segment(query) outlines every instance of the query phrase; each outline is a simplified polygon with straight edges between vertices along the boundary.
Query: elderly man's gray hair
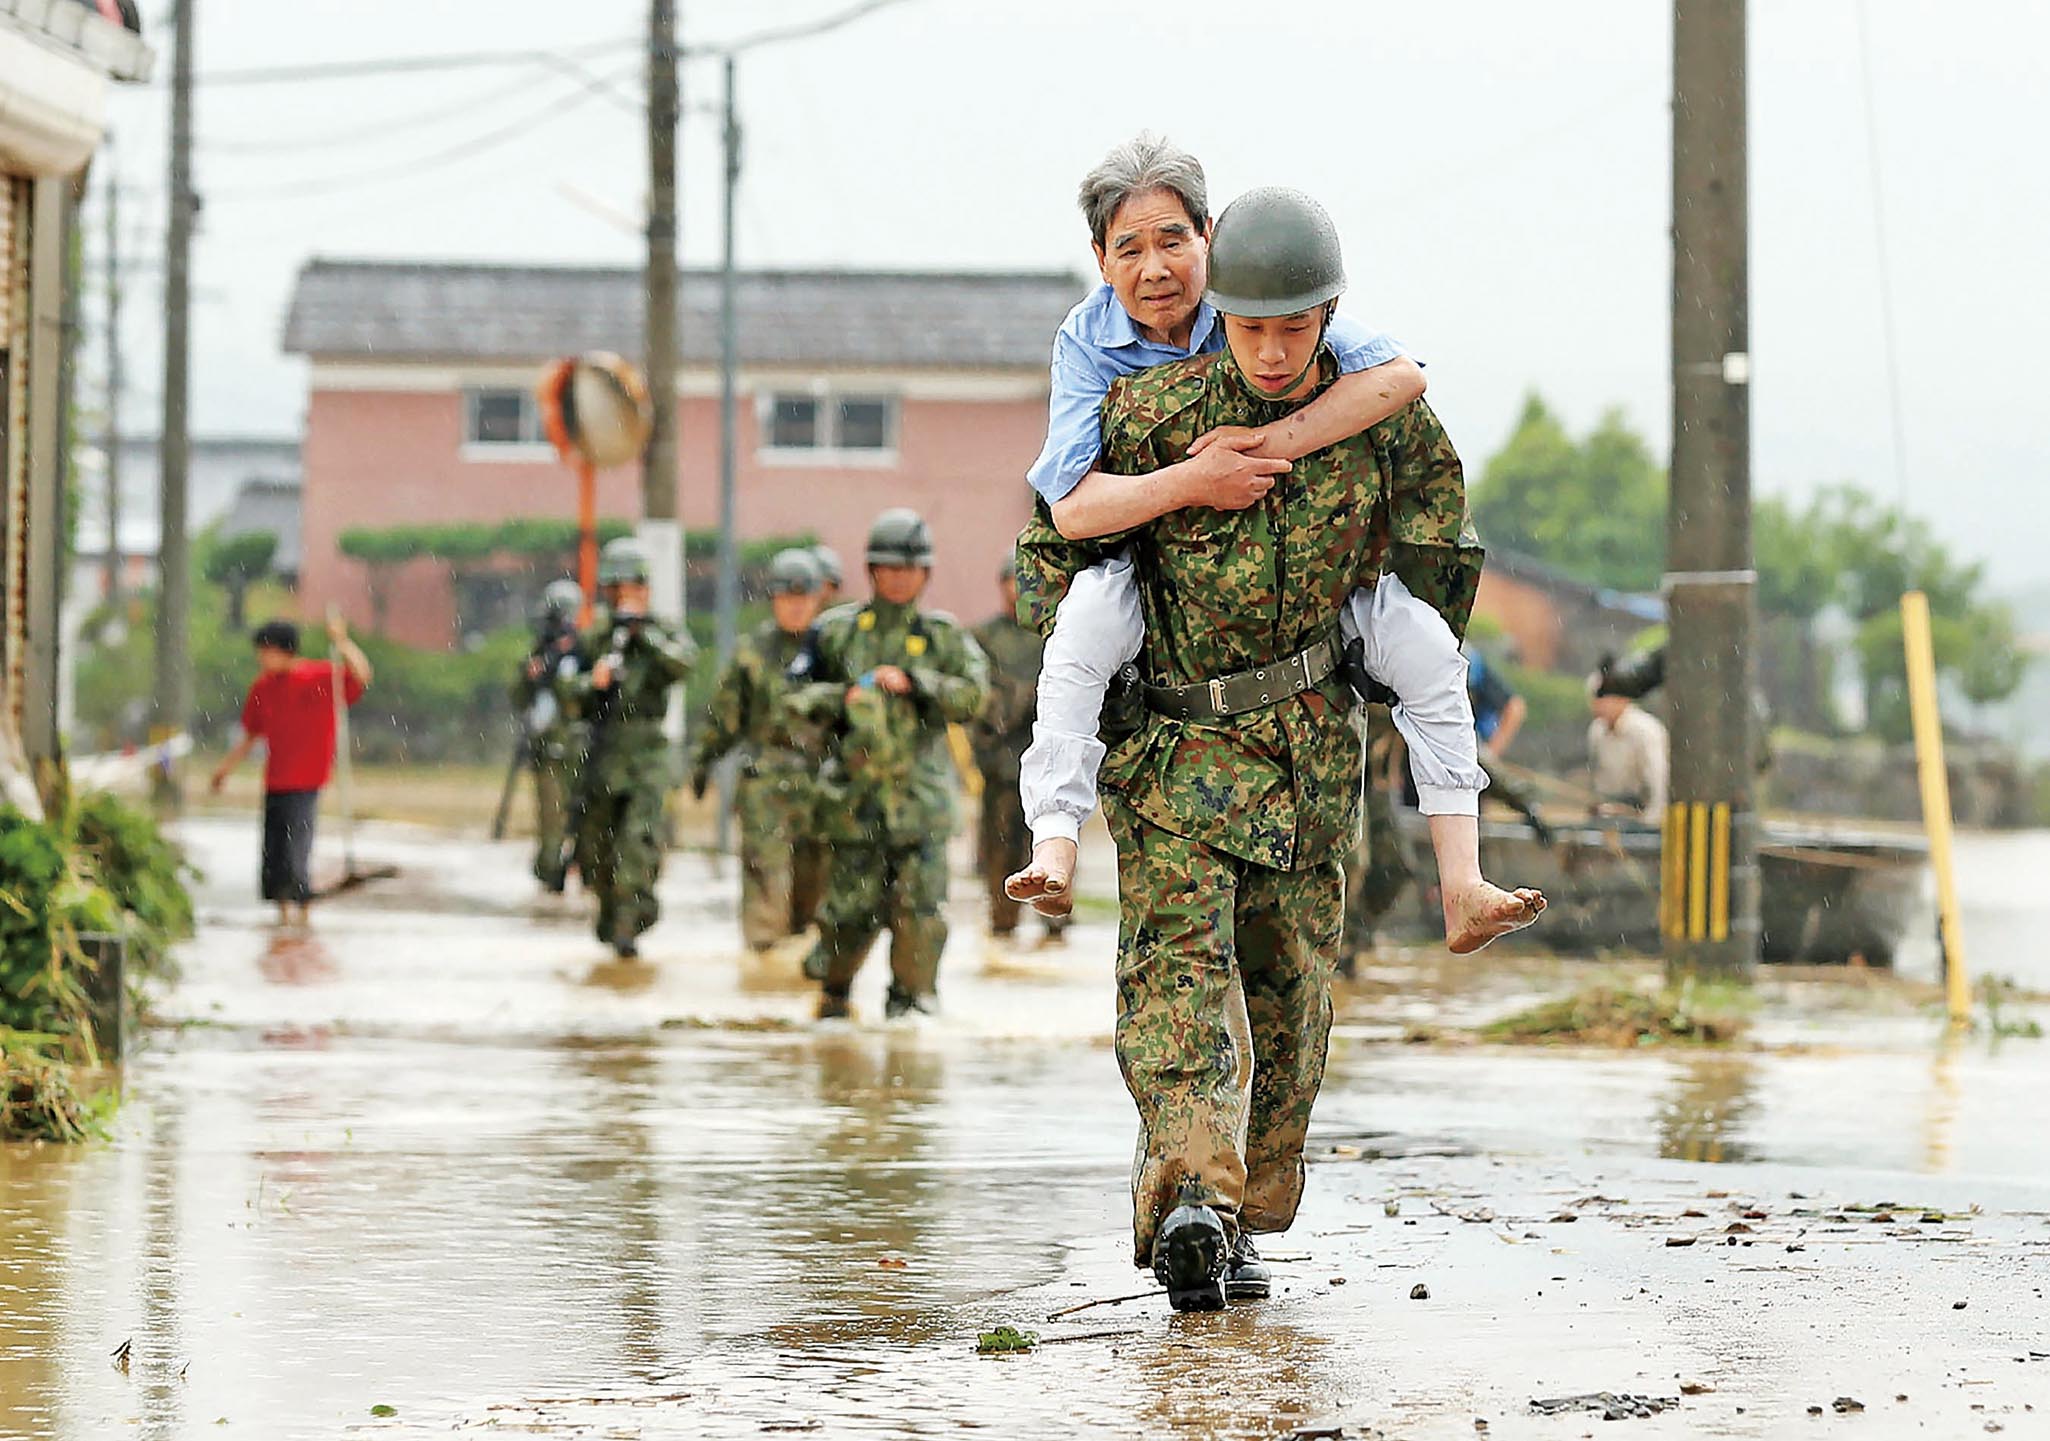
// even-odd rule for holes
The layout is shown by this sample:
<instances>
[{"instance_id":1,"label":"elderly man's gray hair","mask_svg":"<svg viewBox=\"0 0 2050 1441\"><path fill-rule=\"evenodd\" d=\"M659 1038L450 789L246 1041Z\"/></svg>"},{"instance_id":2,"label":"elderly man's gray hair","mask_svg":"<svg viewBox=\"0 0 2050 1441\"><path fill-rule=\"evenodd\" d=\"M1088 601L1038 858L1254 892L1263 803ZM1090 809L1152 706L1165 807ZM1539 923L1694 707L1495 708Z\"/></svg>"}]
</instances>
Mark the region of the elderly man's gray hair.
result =
<instances>
[{"instance_id":1,"label":"elderly man's gray hair","mask_svg":"<svg viewBox=\"0 0 2050 1441\"><path fill-rule=\"evenodd\" d=\"M1201 162L1160 135L1149 131L1115 147L1084 177L1079 188L1078 203L1085 216L1095 245L1104 248L1110 225L1120 209L1130 198L1155 190L1167 190L1177 197L1200 233L1208 224L1207 183Z\"/></svg>"}]
</instances>

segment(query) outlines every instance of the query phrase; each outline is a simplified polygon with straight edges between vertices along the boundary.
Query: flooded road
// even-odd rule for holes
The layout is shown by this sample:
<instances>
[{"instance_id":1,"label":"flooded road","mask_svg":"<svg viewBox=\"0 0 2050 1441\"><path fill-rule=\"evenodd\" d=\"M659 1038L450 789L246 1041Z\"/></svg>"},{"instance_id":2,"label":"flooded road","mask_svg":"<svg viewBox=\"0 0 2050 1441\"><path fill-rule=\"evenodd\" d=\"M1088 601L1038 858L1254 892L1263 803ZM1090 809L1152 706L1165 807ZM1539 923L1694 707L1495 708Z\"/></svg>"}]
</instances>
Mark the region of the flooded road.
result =
<instances>
[{"instance_id":1,"label":"flooded road","mask_svg":"<svg viewBox=\"0 0 2050 1441\"><path fill-rule=\"evenodd\" d=\"M948 1014L924 1028L813 1029L795 958L738 958L730 878L678 856L643 965L611 962L572 914L535 909L519 851L391 828L363 847L403 875L328 907L312 937L275 936L249 896L250 827L207 821L186 834L205 868L204 931L131 1076L115 1145L0 1151L0 1436L87 1437L947 1435L1269 1437L1338 1426L1351 1436L1585 1436L1600 1412L1537 1415L1530 1402L1605 1392L1673 1399L1673 1410L1616 1425L1621 1435L1750 1437L1855 1425L1872 1435L2044 1434L2049 1408L2050 1042L1940 1043L1933 1020L1882 982L1774 985L1757 1050L1621 1055L1399 1044L1404 1024L1479 1016L1572 981L1574 966L1395 957L1347 993L1313 1143L1318 1157L1297 1229L1272 1243L1278 1299L1218 1316L1171 1318L1158 1298L1054 1313L1150 1289L1126 1263L1124 1188L1134 1121L1109 1049L1111 925L1095 910L1062 949L993 950L965 888L941 984ZM976 1334L1002 1323L1040 1331L1031 1355L978 1358ZM855 995L862 1014L879 1015L883 968L873 961Z\"/></svg>"}]
</instances>

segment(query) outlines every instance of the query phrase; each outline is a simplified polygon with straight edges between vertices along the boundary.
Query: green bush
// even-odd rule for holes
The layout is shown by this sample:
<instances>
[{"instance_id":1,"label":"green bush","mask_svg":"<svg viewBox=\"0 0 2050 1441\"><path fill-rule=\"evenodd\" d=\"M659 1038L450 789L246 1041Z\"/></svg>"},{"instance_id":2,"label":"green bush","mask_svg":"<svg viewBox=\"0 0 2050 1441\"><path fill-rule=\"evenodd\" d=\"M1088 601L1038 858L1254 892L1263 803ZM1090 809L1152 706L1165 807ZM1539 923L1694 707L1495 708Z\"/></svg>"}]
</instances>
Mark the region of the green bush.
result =
<instances>
[{"instance_id":1,"label":"green bush","mask_svg":"<svg viewBox=\"0 0 2050 1441\"><path fill-rule=\"evenodd\" d=\"M127 973L132 983L171 977L172 946L194 934L194 910L186 879L197 874L176 846L167 841L151 817L107 792L94 792L76 801L72 809L73 842L78 860L124 915L122 930L127 940Z\"/></svg>"}]
</instances>

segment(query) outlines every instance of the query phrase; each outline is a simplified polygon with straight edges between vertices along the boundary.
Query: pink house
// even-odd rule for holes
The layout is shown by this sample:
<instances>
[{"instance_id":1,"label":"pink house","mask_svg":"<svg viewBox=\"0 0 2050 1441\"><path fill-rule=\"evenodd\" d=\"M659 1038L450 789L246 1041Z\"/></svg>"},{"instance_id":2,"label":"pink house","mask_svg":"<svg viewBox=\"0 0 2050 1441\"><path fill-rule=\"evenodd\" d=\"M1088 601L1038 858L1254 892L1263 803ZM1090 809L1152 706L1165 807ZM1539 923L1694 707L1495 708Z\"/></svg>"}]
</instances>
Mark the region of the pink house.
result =
<instances>
[{"instance_id":1,"label":"pink house","mask_svg":"<svg viewBox=\"0 0 2050 1441\"><path fill-rule=\"evenodd\" d=\"M973 622L994 608L994 573L1030 508L1024 474L1043 439L1051 337L1084 287L1068 273L748 272L739 277L738 518L741 537L813 532L848 561L848 593L862 594L861 548L870 519L889 505L913 505L931 521L939 553L930 601ZM314 616L336 601L355 625L370 623L367 570L337 549L349 528L574 515L574 484L542 438L530 388L547 359L590 349L641 353L640 277L638 270L314 260L300 274L286 327L285 349L311 360L303 460L301 610ZM717 276L686 271L681 287L679 511L688 530L718 524ZM459 602L447 567L423 559L406 565L386 590L387 626L394 638L420 646L453 646L462 632L502 622L522 597ZM639 513L639 472L622 469L600 477L601 513L630 520Z\"/></svg>"}]
</instances>

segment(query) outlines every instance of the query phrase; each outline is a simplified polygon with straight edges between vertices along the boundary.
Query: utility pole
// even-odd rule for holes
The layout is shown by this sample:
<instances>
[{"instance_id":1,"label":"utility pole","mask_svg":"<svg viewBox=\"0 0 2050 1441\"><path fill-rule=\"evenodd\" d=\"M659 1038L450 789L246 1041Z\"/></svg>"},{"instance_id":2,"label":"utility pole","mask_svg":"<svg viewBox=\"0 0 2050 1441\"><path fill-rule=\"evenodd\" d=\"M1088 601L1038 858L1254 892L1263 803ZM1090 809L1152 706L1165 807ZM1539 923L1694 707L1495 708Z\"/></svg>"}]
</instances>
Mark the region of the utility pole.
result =
<instances>
[{"instance_id":1,"label":"utility pole","mask_svg":"<svg viewBox=\"0 0 2050 1441\"><path fill-rule=\"evenodd\" d=\"M677 360L678 137L681 107L679 73L677 0L650 0L647 121L650 174L644 288L645 374L651 399L653 422L642 477L642 537L650 549L655 603L658 611L681 615L683 588L682 541L677 527L679 474Z\"/></svg>"},{"instance_id":2,"label":"utility pole","mask_svg":"<svg viewBox=\"0 0 2050 1441\"><path fill-rule=\"evenodd\" d=\"M155 655L155 727L164 737L185 727L190 715L190 679L187 646L190 577L187 539L188 385L191 238L196 205L191 178L195 0L178 0L175 13L169 164L169 207L165 267L165 352L160 450L160 527Z\"/></svg>"},{"instance_id":3,"label":"utility pole","mask_svg":"<svg viewBox=\"0 0 2050 1441\"><path fill-rule=\"evenodd\" d=\"M1668 976L1748 977L1759 946L1757 843L1752 740L1756 577L1752 557L1749 445L1746 0L1674 0L1672 383L1673 410L1666 589L1670 633L1667 670L1672 719L1671 804L1665 820L1662 923Z\"/></svg>"},{"instance_id":4,"label":"utility pole","mask_svg":"<svg viewBox=\"0 0 2050 1441\"><path fill-rule=\"evenodd\" d=\"M720 366L721 415L719 545L716 602L716 634L721 667L730 662L736 650L739 601L739 566L736 505L736 437L737 339L735 249L737 190L741 167L740 151L741 137L736 104L736 58L730 51L724 58L723 164L724 176L720 297L721 331ZM731 771L721 771L717 844L721 852L729 848Z\"/></svg>"},{"instance_id":5,"label":"utility pole","mask_svg":"<svg viewBox=\"0 0 2050 1441\"><path fill-rule=\"evenodd\" d=\"M103 447L105 471L106 547L103 588L105 600L110 606L119 601L122 587L122 559L119 528L120 506L120 407L124 383L120 329L121 308L118 201L120 184L108 154L107 161L104 274L105 306L105 387Z\"/></svg>"}]
</instances>

